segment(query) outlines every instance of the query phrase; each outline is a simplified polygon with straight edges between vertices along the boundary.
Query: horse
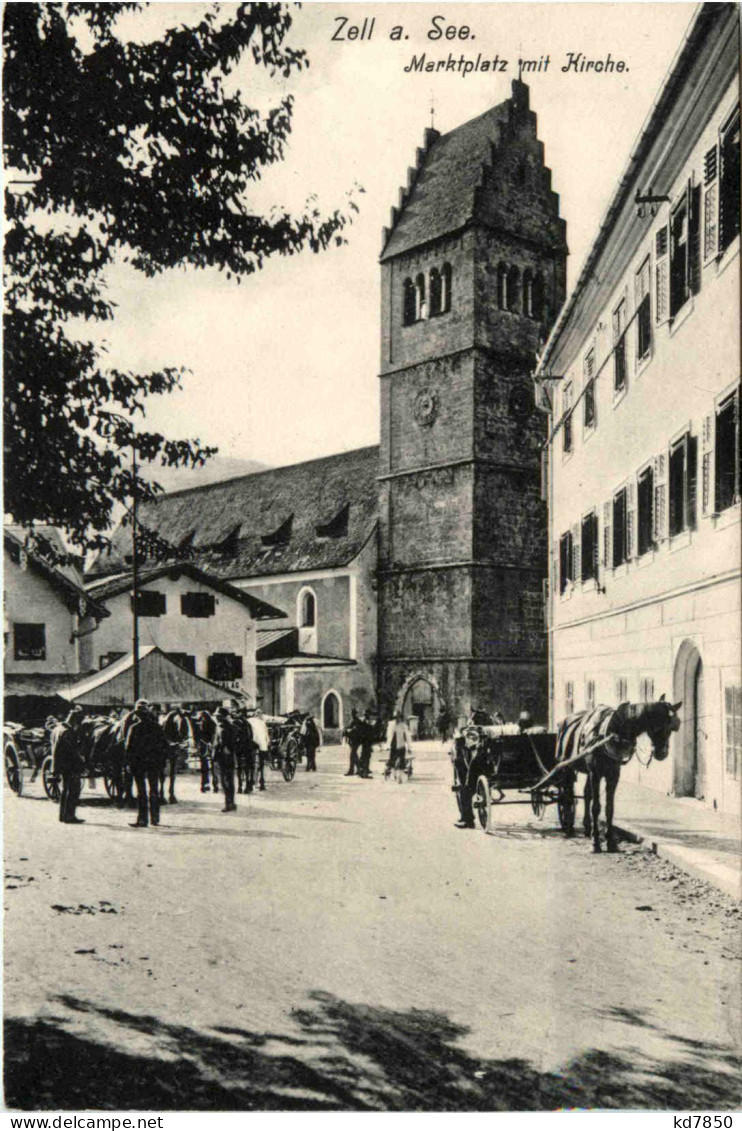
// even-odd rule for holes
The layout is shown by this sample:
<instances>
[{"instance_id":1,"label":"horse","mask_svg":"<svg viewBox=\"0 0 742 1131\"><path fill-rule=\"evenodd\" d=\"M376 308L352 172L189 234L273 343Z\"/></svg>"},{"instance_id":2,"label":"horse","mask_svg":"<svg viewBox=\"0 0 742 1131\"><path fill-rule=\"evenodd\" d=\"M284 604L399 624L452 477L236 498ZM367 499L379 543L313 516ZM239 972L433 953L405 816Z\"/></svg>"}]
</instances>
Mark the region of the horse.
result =
<instances>
[{"instance_id":1,"label":"horse","mask_svg":"<svg viewBox=\"0 0 742 1131\"><path fill-rule=\"evenodd\" d=\"M195 732L195 737L200 759L201 781L201 793L208 792L212 789L216 794L219 790L218 770L213 757L213 745L216 733L216 723L211 714L204 708L194 713L191 717Z\"/></svg>"},{"instance_id":2,"label":"horse","mask_svg":"<svg viewBox=\"0 0 742 1131\"><path fill-rule=\"evenodd\" d=\"M658 702L636 704L625 702L614 708L602 706L572 714L561 722L557 731L556 754L557 765L579 754L581 750L593 750L577 765L562 772L563 788L567 802L574 810L574 784L577 772L586 773L584 821L585 837L592 836L594 853L601 852L599 824L601 779L606 782L606 844L608 853L619 851L613 827L614 801L622 764L626 764L634 754L638 737L646 732L652 744L652 757L661 762L668 756L670 735L681 727L677 713L683 701L674 704L666 703L664 693Z\"/></svg>"},{"instance_id":3,"label":"horse","mask_svg":"<svg viewBox=\"0 0 742 1131\"><path fill-rule=\"evenodd\" d=\"M104 775L110 795L120 806L132 800L133 777L126 763L125 748L125 740L130 723L131 713L127 713L121 718L102 716L89 716L80 723L81 739L87 766Z\"/></svg>"},{"instance_id":4,"label":"horse","mask_svg":"<svg viewBox=\"0 0 742 1131\"><path fill-rule=\"evenodd\" d=\"M250 793L254 790L257 748L253 739L252 728L248 719L242 713L237 713L232 718L235 734L237 777L237 793Z\"/></svg>"},{"instance_id":5,"label":"horse","mask_svg":"<svg viewBox=\"0 0 742 1131\"><path fill-rule=\"evenodd\" d=\"M185 753L194 752L198 747L198 742L195 725L189 714L180 708L173 708L161 720L161 725L169 753L166 758L161 771L159 791L160 803L177 803L175 792L178 759ZM167 802L165 796L165 780L169 768L169 786Z\"/></svg>"}]
</instances>

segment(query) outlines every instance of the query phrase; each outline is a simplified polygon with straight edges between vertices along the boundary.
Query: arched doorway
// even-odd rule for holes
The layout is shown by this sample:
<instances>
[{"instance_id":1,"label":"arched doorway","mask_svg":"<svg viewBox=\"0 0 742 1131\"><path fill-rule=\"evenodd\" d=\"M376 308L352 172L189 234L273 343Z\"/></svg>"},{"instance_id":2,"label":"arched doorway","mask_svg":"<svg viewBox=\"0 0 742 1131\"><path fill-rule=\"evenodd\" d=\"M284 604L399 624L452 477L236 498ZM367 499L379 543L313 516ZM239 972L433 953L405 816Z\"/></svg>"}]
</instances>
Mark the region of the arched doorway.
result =
<instances>
[{"instance_id":1,"label":"arched doorway","mask_svg":"<svg viewBox=\"0 0 742 1131\"><path fill-rule=\"evenodd\" d=\"M424 739L433 738L436 734L436 722L440 709L440 698L436 688L425 677L418 677L408 688L403 703L402 710L405 718L417 717L417 737Z\"/></svg>"},{"instance_id":2,"label":"arched doorway","mask_svg":"<svg viewBox=\"0 0 742 1131\"><path fill-rule=\"evenodd\" d=\"M323 700L322 709L322 725L324 729L333 730L342 728L342 710L340 696L333 690L327 692Z\"/></svg>"},{"instance_id":3,"label":"arched doorway","mask_svg":"<svg viewBox=\"0 0 742 1131\"><path fill-rule=\"evenodd\" d=\"M676 795L703 799L707 791L706 742L706 720L704 674L703 662L697 647L691 640L685 640L679 649L675 665L674 680L674 699L683 701L680 711L681 726L675 741L674 790Z\"/></svg>"}]
</instances>

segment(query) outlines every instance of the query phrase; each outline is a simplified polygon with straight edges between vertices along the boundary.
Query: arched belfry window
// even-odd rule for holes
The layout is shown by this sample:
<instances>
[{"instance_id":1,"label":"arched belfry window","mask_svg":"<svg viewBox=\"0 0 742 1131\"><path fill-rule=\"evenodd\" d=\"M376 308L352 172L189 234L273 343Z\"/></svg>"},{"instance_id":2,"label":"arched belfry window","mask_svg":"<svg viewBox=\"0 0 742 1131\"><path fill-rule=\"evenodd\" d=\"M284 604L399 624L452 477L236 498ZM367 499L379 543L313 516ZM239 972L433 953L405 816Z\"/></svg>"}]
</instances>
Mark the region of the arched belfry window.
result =
<instances>
[{"instance_id":1,"label":"arched belfry window","mask_svg":"<svg viewBox=\"0 0 742 1131\"><path fill-rule=\"evenodd\" d=\"M417 320L424 320L427 316L426 286L424 274L420 273L415 280L415 289L416 307L415 312Z\"/></svg>"},{"instance_id":2,"label":"arched belfry window","mask_svg":"<svg viewBox=\"0 0 742 1131\"><path fill-rule=\"evenodd\" d=\"M520 273L517 267L513 266L509 269L507 276L507 310L517 312L519 309L519 295Z\"/></svg>"},{"instance_id":3,"label":"arched belfry window","mask_svg":"<svg viewBox=\"0 0 742 1131\"><path fill-rule=\"evenodd\" d=\"M410 278L405 278L403 285L403 325L411 325L416 319L416 293L414 284Z\"/></svg>"},{"instance_id":4,"label":"arched belfry window","mask_svg":"<svg viewBox=\"0 0 742 1131\"><path fill-rule=\"evenodd\" d=\"M544 314L544 286L543 277L539 272L534 276L532 295L531 315L535 320L539 321L543 320Z\"/></svg>"},{"instance_id":5,"label":"arched belfry window","mask_svg":"<svg viewBox=\"0 0 742 1131\"><path fill-rule=\"evenodd\" d=\"M316 594L312 588L304 586L299 592L297 596L296 612L297 618L299 650L303 653L316 654L318 650L318 611Z\"/></svg>"},{"instance_id":6,"label":"arched belfry window","mask_svg":"<svg viewBox=\"0 0 742 1131\"><path fill-rule=\"evenodd\" d=\"M434 267L430 272L430 316L438 315L443 312L442 293L442 278L438 269Z\"/></svg>"},{"instance_id":7,"label":"arched belfry window","mask_svg":"<svg viewBox=\"0 0 742 1131\"><path fill-rule=\"evenodd\" d=\"M445 263L442 268L441 273L441 302L440 313L448 312L451 308L452 294L452 269L450 263Z\"/></svg>"},{"instance_id":8,"label":"arched belfry window","mask_svg":"<svg viewBox=\"0 0 742 1131\"><path fill-rule=\"evenodd\" d=\"M505 264L501 262L498 266L497 271L497 307L502 310L507 310L507 268Z\"/></svg>"},{"instance_id":9,"label":"arched belfry window","mask_svg":"<svg viewBox=\"0 0 742 1131\"><path fill-rule=\"evenodd\" d=\"M530 269L525 269L523 276L523 313L530 317L533 317L533 276Z\"/></svg>"}]
</instances>

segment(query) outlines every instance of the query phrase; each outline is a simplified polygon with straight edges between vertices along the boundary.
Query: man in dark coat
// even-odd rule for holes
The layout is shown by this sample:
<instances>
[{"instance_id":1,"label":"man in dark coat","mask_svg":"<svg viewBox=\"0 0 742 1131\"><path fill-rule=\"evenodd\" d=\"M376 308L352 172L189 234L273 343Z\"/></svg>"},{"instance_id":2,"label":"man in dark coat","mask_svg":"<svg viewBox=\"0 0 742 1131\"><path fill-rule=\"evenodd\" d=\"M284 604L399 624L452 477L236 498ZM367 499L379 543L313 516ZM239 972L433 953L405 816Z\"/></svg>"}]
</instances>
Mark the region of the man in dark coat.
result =
<instances>
[{"instance_id":1,"label":"man in dark coat","mask_svg":"<svg viewBox=\"0 0 742 1131\"><path fill-rule=\"evenodd\" d=\"M316 753L320 743L320 735L312 715L311 714L306 717L301 729L301 733L304 740L304 745L307 755L307 761L306 772L316 772Z\"/></svg>"},{"instance_id":2,"label":"man in dark coat","mask_svg":"<svg viewBox=\"0 0 742 1131\"><path fill-rule=\"evenodd\" d=\"M221 812L228 812L236 810L235 795L235 762L236 740L235 729L230 719L228 711L221 705L215 712L216 731L214 739L213 753L220 771L225 798L225 804Z\"/></svg>"},{"instance_id":3,"label":"man in dark coat","mask_svg":"<svg viewBox=\"0 0 742 1131\"><path fill-rule=\"evenodd\" d=\"M344 776L354 776L356 772L360 773L360 769L358 755L359 746L361 745L363 732L363 725L356 708L352 708L351 719L343 733L350 747L350 760L349 769Z\"/></svg>"},{"instance_id":4,"label":"man in dark coat","mask_svg":"<svg viewBox=\"0 0 742 1131\"><path fill-rule=\"evenodd\" d=\"M148 703L140 699L135 705L127 731L125 746L127 757L137 788L138 813L137 820L131 827L147 827L150 818L153 826L159 825L160 810L159 793L159 780L165 753L165 740L164 735Z\"/></svg>"},{"instance_id":5,"label":"man in dark coat","mask_svg":"<svg viewBox=\"0 0 742 1131\"><path fill-rule=\"evenodd\" d=\"M361 754L358 774L362 778L367 779L372 777L370 766L370 762L372 754L373 746L377 738L377 725L374 717L370 710L367 710L361 723Z\"/></svg>"},{"instance_id":6,"label":"man in dark coat","mask_svg":"<svg viewBox=\"0 0 742 1131\"><path fill-rule=\"evenodd\" d=\"M60 774L62 780L59 819L62 823L76 824L85 823L82 819L76 817L75 810L81 792L82 776L85 765L80 726L83 716L82 710L76 707L69 712L64 723L57 723L51 731L51 749L55 771Z\"/></svg>"}]
</instances>

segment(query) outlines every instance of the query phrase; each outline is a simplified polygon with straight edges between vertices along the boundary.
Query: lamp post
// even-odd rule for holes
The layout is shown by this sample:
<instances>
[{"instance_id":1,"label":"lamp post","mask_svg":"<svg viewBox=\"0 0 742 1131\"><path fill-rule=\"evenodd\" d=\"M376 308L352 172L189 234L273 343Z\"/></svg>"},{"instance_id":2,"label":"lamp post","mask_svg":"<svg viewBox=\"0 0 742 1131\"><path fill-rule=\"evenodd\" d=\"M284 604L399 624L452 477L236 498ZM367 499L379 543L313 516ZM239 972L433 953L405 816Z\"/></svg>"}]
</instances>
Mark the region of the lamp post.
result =
<instances>
[{"instance_id":1,"label":"lamp post","mask_svg":"<svg viewBox=\"0 0 742 1131\"><path fill-rule=\"evenodd\" d=\"M137 472L136 449L132 443L132 559L133 587L132 608L133 612L132 621L132 640L133 662L132 670L133 682L133 704L140 698L139 669L138 582L137 527L137 499L136 476Z\"/></svg>"}]
</instances>

